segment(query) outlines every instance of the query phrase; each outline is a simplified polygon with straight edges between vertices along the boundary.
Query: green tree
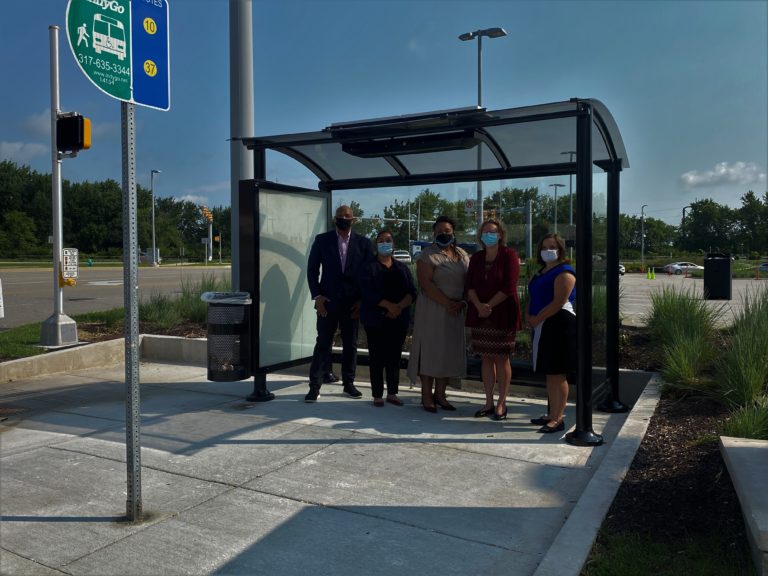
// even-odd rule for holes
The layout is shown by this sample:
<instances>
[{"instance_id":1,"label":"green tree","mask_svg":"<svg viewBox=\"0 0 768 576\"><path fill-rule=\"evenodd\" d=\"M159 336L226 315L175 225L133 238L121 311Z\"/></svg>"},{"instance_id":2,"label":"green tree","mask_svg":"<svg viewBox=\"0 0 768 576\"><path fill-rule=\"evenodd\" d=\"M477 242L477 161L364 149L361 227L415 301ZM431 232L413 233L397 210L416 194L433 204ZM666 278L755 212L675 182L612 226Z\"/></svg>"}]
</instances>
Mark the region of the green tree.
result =
<instances>
[{"instance_id":1,"label":"green tree","mask_svg":"<svg viewBox=\"0 0 768 576\"><path fill-rule=\"evenodd\" d=\"M35 234L35 223L29 216L22 212L17 210L13 210L4 213L0 222L0 252L6 256L13 258L38 255L41 247L37 241Z\"/></svg>"}]
</instances>

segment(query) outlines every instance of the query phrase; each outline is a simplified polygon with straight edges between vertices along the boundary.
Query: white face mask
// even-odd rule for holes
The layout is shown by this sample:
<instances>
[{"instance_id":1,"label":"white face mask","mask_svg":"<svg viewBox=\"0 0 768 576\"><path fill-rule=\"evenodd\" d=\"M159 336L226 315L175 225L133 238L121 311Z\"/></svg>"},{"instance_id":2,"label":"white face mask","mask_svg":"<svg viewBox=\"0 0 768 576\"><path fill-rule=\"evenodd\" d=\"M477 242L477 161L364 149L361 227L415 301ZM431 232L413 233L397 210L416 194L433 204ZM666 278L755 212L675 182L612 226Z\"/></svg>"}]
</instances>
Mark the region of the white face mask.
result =
<instances>
[{"instance_id":1,"label":"white face mask","mask_svg":"<svg viewBox=\"0 0 768 576\"><path fill-rule=\"evenodd\" d=\"M558 250L554 249L550 250L541 250L540 253L541 259L546 263L552 262L558 260Z\"/></svg>"}]
</instances>

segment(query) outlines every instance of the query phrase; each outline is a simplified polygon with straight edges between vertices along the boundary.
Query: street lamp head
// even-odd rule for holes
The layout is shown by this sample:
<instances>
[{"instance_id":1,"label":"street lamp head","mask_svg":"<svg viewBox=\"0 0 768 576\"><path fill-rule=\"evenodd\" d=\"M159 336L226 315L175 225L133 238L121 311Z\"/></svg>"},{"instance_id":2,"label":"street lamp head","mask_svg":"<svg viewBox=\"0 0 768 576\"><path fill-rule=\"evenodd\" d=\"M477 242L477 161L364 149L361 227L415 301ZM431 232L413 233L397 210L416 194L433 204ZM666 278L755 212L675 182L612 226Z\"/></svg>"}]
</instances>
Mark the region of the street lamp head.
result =
<instances>
[{"instance_id":1,"label":"street lamp head","mask_svg":"<svg viewBox=\"0 0 768 576\"><path fill-rule=\"evenodd\" d=\"M497 27L485 29L479 31L479 35L485 36L491 38L496 38L506 36L507 32L503 28Z\"/></svg>"},{"instance_id":2,"label":"street lamp head","mask_svg":"<svg viewBox=\"0 0 768 576\"><path fill-rule=\"evenodd\" d=\"M151 170L151 174L156 174L156 173L158 174L162 172L161 170L153 169Z\"/></svg>"},{"instance_id":3,"label":"street lamp head","mask_svg":"<svg viewBox=\"0 0 768 576\"><path fill-rule=\"evenodd\" d=\"M507 32L503 28L497 27L482 29L471 32L464 33L458 36L459 40L465 41L472 40L480 36L484 36L490 38L496 38L506 36Z\"/></svg>"}]
</instances>

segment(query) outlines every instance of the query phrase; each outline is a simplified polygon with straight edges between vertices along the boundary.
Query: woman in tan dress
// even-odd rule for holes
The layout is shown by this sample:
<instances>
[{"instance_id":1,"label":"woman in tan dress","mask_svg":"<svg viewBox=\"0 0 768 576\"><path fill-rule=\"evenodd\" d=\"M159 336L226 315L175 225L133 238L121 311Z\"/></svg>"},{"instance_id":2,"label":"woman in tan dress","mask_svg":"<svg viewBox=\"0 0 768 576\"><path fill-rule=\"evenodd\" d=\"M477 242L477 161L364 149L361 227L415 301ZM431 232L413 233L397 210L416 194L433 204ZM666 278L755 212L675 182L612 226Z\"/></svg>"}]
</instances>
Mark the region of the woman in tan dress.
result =
<instances>
[{"instance_id":1,"label":"woman in tan dress","mask_svg":"<svg viewBox=\"0 0 768 576\"><path fill-rule=\"evenodd\" d=\"M417 275L420 291L424 297L418 299L415 312L413 335L408 372L409 378L414 382L419 377L421 382L422 404L425 410L435 413L438 406L446 410L456 410L446 399L446 389L450 379L464 377L466 370L465 318L464 283L469 261L467 252L455 245L454 223L448 216L439 216L433 225L434 243L422 250L417 260Z\"/></svg>"}]
</instances>

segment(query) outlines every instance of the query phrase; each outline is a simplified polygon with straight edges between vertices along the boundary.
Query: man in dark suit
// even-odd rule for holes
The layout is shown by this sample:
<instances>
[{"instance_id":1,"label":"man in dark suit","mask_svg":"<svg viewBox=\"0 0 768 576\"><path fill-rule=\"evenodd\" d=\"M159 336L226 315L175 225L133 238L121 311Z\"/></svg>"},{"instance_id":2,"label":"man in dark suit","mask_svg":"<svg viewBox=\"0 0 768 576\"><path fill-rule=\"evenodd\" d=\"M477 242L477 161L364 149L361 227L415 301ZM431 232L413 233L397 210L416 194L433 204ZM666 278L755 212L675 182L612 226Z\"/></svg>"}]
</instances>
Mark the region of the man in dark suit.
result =
<instances>
[{"instance_id":1,"label":"man in dark suit","mask_svg":"<svg viewBox=\"0 0 768 576\"><path fill-rule=\"evenodd\" d=\"M317 235L311 248L308 261L307 276L310 291L317 313L317 336L309 376L309 391L305 398L305 402L315 402L319 396L319 391L330 363L333 339L336 329L340 327L343 348L341 373L344 393L353 398L359 398L363 396L354 385L356 366L359 311L361 297L357 277L365 264L374 258L370 240L351 231L354 217L350 206L342 205L335 212L335 230Z\"/></svg>"}]
</instances>

